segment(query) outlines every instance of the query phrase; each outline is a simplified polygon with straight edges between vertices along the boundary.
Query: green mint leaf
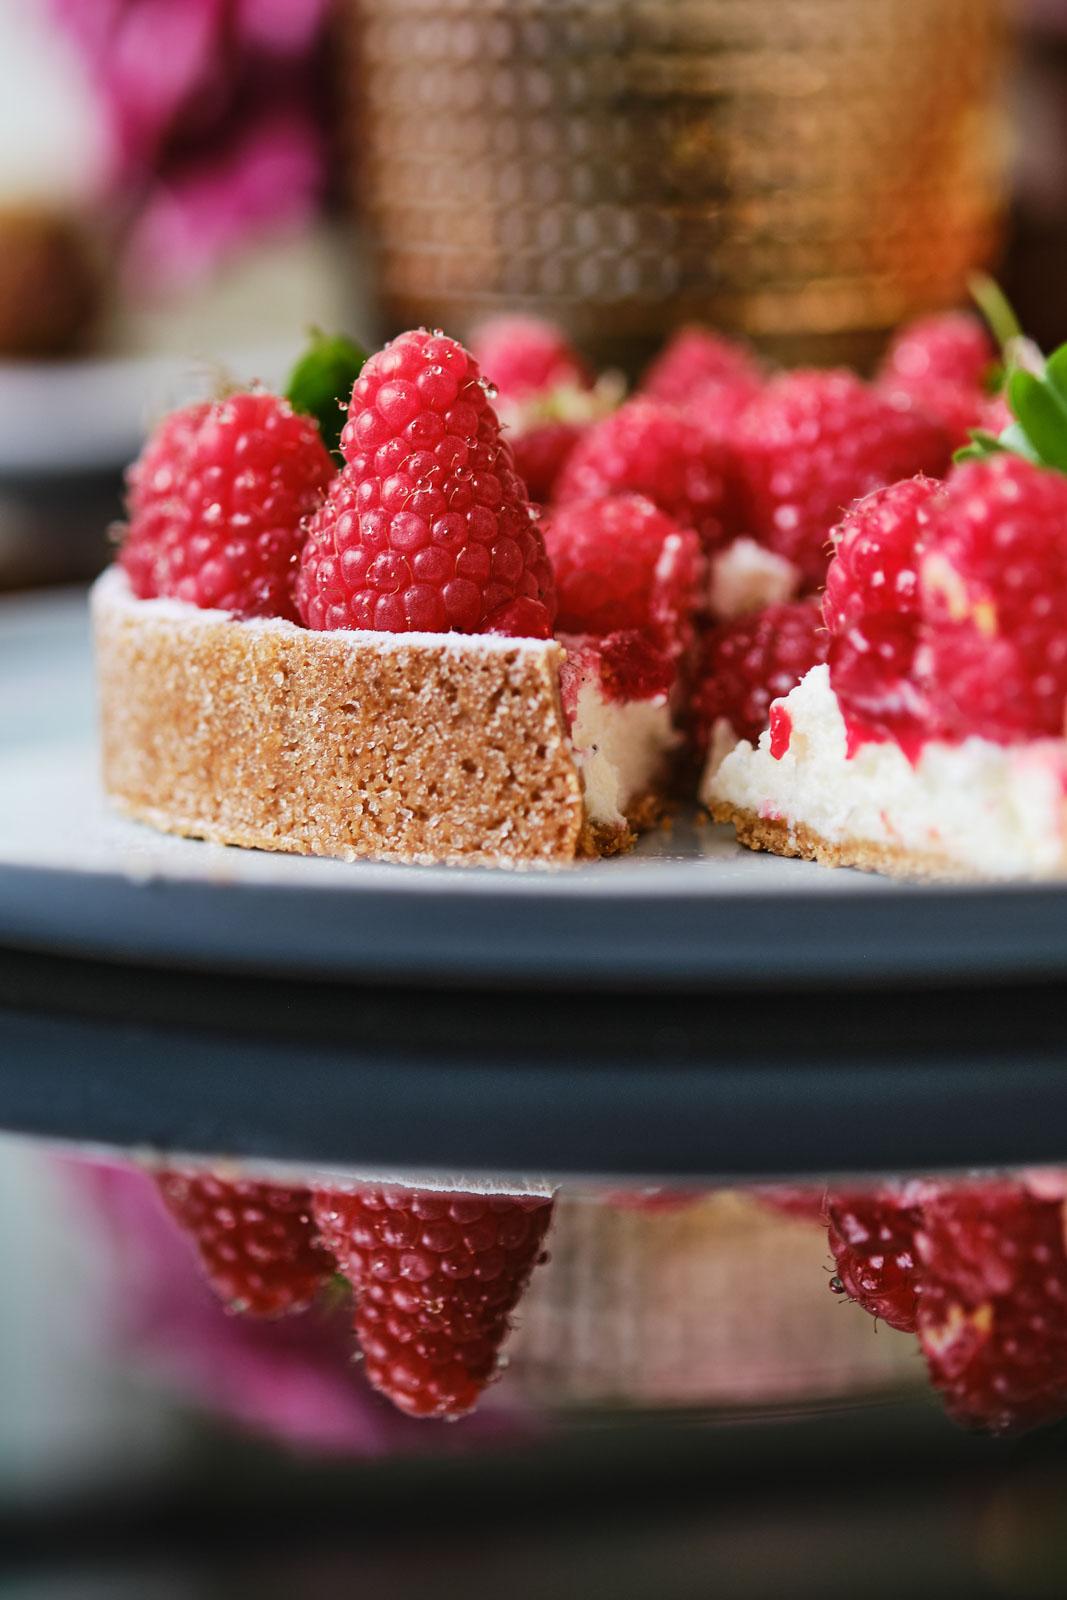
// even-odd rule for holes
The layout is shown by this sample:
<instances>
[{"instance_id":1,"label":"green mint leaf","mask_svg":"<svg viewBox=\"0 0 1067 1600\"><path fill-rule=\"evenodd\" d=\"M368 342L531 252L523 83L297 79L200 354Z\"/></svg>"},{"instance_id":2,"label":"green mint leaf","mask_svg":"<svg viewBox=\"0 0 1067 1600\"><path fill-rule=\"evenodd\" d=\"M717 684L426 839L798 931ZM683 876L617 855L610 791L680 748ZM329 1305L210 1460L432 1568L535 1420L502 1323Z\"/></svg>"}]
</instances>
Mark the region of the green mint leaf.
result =
<instances>
[{"instance_id":1,"label":"green mint leaf","mask_svg":"<svg viewBox=\"0 0 1067 1600\"><path fill-rule=\"evenodd\" d=\"M1046 380L1052 387L1063 404L1067 407L1067 344L1059 346L1045 361L1044 375Z\"/></svg>"},{"instance_id":2,"label":"green mint leaf","mask_svg":"<svg viewBox=\"0 0 1067 1600\"><path fill-rule=\"evenodd\" d=\"M1067 400L1043 377L1039 378L1030 372L1018 368L1009 375L1008 396L1011 409L1027 440L1041 463L1067 472Z\"/></svg>"},{"instance_id":3,"label":"green mint leaf","mask_svg":"<svg viewBox=\"0 0 1067 1600\"><path fill-rule=\"evenodd\" d=\"M1019 423L1013 422L1000 434L1000 443L1003 449L1021 456L1035 465L1042 465L1041 459Z\"/></svg>"},{"instance_id":4,"label":"green mint leaf","mask_svg":"<svg viewBox=\"0 0 1067 1600\"><path fill-rule=\"evenodd\" d=\"M337 455L347 404L352 388L367 358L367 353L345 335L326 335L315 331L307 350L292 369L286 389L286 396L295 410L313 417L317 423L327 448Z\"/></svg>"},{"instance_id":5,"label":"green mint leaf","mask_svg":"<svg viewBox=\"0 0 1067 1600\"><path fill-rule=\"evenodd\" d=\"M980 429L972 429L969 443L954 452L953 461L957 463L987 459L991 456L1005 451L1006 447L998 436L986 430Z\"/></svg>"},{"instance_id":6,"label":"green mint leaf","mask_svg":"<svg viewBox=\"0 0 1067 1600\"><path fill-rule=\"evenodd\" d=\"M1018 317L1003 291L992 277L981 272L971 275L968 285L972 297L988 325L999 347L1006 355L1011 345L1024 336Z\"/></svg>"}]
</instances>

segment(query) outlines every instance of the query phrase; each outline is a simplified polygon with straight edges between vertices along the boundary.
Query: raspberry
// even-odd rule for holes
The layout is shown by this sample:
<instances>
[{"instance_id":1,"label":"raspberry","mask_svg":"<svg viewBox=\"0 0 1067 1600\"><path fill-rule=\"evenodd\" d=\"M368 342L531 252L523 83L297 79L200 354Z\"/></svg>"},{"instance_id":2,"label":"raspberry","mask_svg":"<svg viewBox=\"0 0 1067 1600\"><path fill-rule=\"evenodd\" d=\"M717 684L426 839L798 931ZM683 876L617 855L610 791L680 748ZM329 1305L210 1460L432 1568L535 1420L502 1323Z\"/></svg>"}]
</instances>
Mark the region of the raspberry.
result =
<instances>
[{"instance_id":1,"label":"raspberry","mask_svg":"<svg viewBox=\"0 0 1067 1600\"><path fill-rule=\"evenodd\" d=\"M559 605L558 625L562 631L603 635L621 629L659 627L672 639L689 623L697 601L697 585L703 568L698 538L640 495L621 495L559 506L545 524L545 544L555 572Z\"/></svg>"},{"instance_id":2,"label":"raspberry","mask_svg":"<svg viewBox=\"0 0 1067 1600\"><path fill-rule=\"evenodd\" d=\"M585 424L560 420L551 420L521 429L513 422L509 436L514 455L516 468L533 501L543 504L551 500L562 470L586 429Z\"/></svg>"},{"instance_id":3,"label":"raspberry","mask_svg":"<svg viewBox=\"0 0 1067 1600\"><path fill-rule=\"evenodd\" d=\"M943 494L938 481L919 476L877 490L854 503L833 531L834 557L828 568L822 615L832 633L840 634L876 613L912 614L918 611L918 563L932 513Z\"/></svg>"},{"instance_id":4,"label":"raspberry","mask_svg":"<svg viewBox=\"0 0 1067 1600\"><path fill-rule=\"evenodd\" d=\"M914 1333L921 1287L915 1248L915 1232L920 1223L922 1191L914 1184L899 1190L888 1186L873 1191L829 1194L826 1199L828 1239L836 1270L830 1285L834 1292L845 1294L872 1316L897 1329Z\"/></svg>"},{"instance_id":5,"label":"raspberry","mask_svg":"<svg viewBox=\"0 0 1067 1600\"><path fill-rule=\"evenodd\" d=\"M537 603L538 634L548 634L554 614L554 587L543 540L475 361L456 341L423 331L406 332L369 360L354 386L341 446L347 462L320 510L311 518L295 588L300 615L309 628L480 632L494 628L505 608L521 598Z\"/></svg>"},{"instance_id":6,"label":"raspberry","mask_svg":"<svg viewBox=\"0 0 1067 1600\"><path fill-rule=\"evenodd\" d=\"M848 371L797 371L773 379L739 417L731 440L738 464L740 504L750 534L795 563L811 585L821 585L829 558L829 531L855 499L899 478L922 472L938 474L948 465L948 442L939 427L909 407L901 408Z\"/></svg>"},{"instance_id":7,"label":"raspberry","mask_svg":"<svg viewBox=\"0 0 1067 1600\"><path fill-rule=\"evenodd\" d=\"M572 724L577 715L579 695L583 686L591 680L598 685L600 694L608 702L625 703L635 700L664 699L670 694L678 675L677 651L665 646L646 630L624 629L601 636L560 634L567 653L560 670L560 688L564 711Z\"/></svg>"},{"instance_id":8,"label":"raspberry","mask_svg":"<svg viewBox=\"0 0 1067 1600\"><path fill-rule=\"evenodd\" d=\"M762 391L763 383L752 379L739 378L731 380L709 380L697 386L680 410L709 436L728 446L739 419Z\"/></svg>"},{"instance_id":9,"label":"raspberry","mask_svg":"<svg viewBox=\"0 0 1067 1600\"><path fill-rule=\"evenodd\" d=\"M989 429L993 398L978 389L945 379L908 381L890 376L878 383L879 390L899 409L911 409L941 428L952 450L960 449L968 443L973 430L980 428L998 432L1003 425Z\"/></svg>"},{"instance_id":10,"label":"raspberry","mask_svg":"<svg viewBox=\"0 0 1067 1600\"><path fill-rule=\"evenodd\" d=\"M522 315L507 315L490 319L474 329L471 338L471 351L480 368L502 397L517 399L562 385L591 386L590 375L563 331L548 321Z\"/></svg>"},{"instance_id":11,"label":"raspberry","mask_svg":"<svg viewBox=\"0 0 1067 1600\"><path fill-rule=\"evenodd\" d=\"M826 1225L828 1196L825 1185L775 1183L753 1186L747 1191L765 1206L783 1216Z\"/></svg>"},{"instance_id":12,"label":"raspberry","mask_svg":"<svg viewBox=\"0 0 1067 1600\"><path fill-rule=\"evenodd\" d=\"M997 357L996 349L983 323L973 314L957 311L926 316L911 322L898 331L888 347L880 372L881 378L902 380L904 384L947 383L980 392Z\"/></svg>"},{"instance_id":13,"label":"raspberry","mask_svg":"<svg viewBox=\"0 0 1067 1600\"><path fill-rule=\"evenodd\" d=\"M695 529L708 549L722 542L727 504L728 458L721 443L695 423L660 402L638 396L592 427L581 439L564 467L557 489L557 502L595 499L611 494L630 493L644 495L681 526Z\"/></svg>"},{"instance_id":14,"label":"raspberry","mask_svg":"<svg viewBox=\"0 0 1067 1600\"><path fill-rule=\"evenodd\" d=\"M139 597L168 596L245 616L280 616L296 621L292 588L302 539L301 520L318 505L335 471L314 421L293 411L288 402L264 391L236 393L213 404L193 405L166 418L128 474L129 528L119 557Z\"/></svg>"},{"instance_id":15,"label":"raspberry","mask_svg":"<svg viewBox=\"0 0 1067 1600\"><path fill-rule=\"evenodd\" d=\"M965 1425L996 1432L1042 1423L1067 1414L1067 1258L1064 1246L1064 1205L1061 1199L1041 1199L1020 1183L1001 1180L948 1185L925 1202L916 1241L924 1282L918 1310L919 1338L931 1377L952 1416Z\"/></svg>"},{"instance_id":16,"label":"raspberry","mask_svg":"<svg viewBox=\"0 0 1067 1600\"><path fill-rule=\"evenodd\" d=\"M318 1242L311 1216L311 1198L308 1190L283 1188L257 1182L232 1182L204 1173L172 1170L158 1173L156 1181L167 1208L194 1240L206 1275L216 1292L231 1310L267 1319L306 1308L333 1273L333 1262Z\"/></svg>"},{"instance_id":17,"label":"raspberry","mask_svg":"<svg viewBox=\"0 0 1067 1600\"><path fill-rule=\"evenodd\" d=\"M973 732L1001 742L1062 734L1067 693L1067 547L1067 477L1005 452L958 467L950 477L919 569L923 611L930 625L922 657L931 699L945 728L959 738Z\"/></svg>"},{"instance_id":18,"label":"raspberry","mask_svg":"<svg viewBox=\"0 0 1067 1600\"><path fill-rule=\"evenodd\" d=\"M756 741L768 723L771 701L788 693L812 667L824 660L829 641L815 598L797 602L772 605L720 625L708 632L703 642L698 684L691 703L701 744L707 744L718 718L729 722L737 737Z\"/></svg>"},{"instance_id":19,"label":"raspberry","mask_svg":"<svg viewBox=\"0 0 1067 1600\"><path fill-rule=\"evenodd\" d=\"M754 391L762 384L762 372L754 354L744 345L696 325L679 329L648 368L641 383L641 391L657 401L687 409L703 389L706 393L718 384L727 387L738 385Z\"/></svg>"},{"instance_id":20,"label":"raspberry","mask_svg":"<svg viewBox=\"0 0 1067 1600\"><path fill-rule=\"evenodd\" d=\"M513 1311L539 1258L552 1210L552 1200L531 1197L478 1195L394 1189L367 1189L352 1193L317 1192L314 1211L324 1239L356 1293L355 1327L371 1384L406 1413L422 1417L455 1417L470 1411L499 1365L500 1351Z\"/></svg>"}]
</instances>

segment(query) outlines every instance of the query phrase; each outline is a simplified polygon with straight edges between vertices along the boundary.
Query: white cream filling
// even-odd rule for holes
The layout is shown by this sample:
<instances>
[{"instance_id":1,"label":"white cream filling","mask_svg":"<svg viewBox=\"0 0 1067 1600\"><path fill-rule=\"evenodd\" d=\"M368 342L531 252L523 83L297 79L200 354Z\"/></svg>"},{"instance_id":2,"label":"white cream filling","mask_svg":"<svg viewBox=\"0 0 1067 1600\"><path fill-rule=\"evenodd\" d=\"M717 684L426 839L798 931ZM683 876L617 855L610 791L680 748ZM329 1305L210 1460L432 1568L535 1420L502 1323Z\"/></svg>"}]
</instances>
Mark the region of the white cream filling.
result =
<instances>
[{"instance_id":1,"label":"white cream filling","mask_svg":"<svg viewBox=\"0 0 1067 1600\"><path fill-rule=\"evenodd\" d=\"M773 604L793 599L801 574L791 561L746 537L737 539L713 557L710 566L709 607L715 619L727 620Z\"/></svg>"},{"instance_id":2,"label":"white cream filling","mask_svg":"<svg viewBox=\"0 0 1067 1600\"><path fill-rule=\"evenodd\" d=\"M929 740L914 767L896 742L864 743L851 759L846 754L846 728L826 665L818 665L779 703L792 722L789 748L779 760L770 755L770 732L764 732L756 748L744 740L714 769L709 761L700 790L705 804L723 803L795 826L802 825L832 844L851 839L932 855L984 876L1043 876L1067 871L1067 742L1051 738L1008 747L974 736L957 745Z\"/></svg>"},{"instance_id":3,"label":"white cream filling","mask_svg":"<svg viewBox=\"0 0 1067 1600\"><path fill-rule=\"evenodd\" d=\"M590 674L580 685L571 732L574 755L583 787L587 813L592 822L606 826L626 827L626 810L653 788L668 756L678 742L666 697L626 702L608 701L602 694L598 677Z\"/></svg>"}]
</instances>

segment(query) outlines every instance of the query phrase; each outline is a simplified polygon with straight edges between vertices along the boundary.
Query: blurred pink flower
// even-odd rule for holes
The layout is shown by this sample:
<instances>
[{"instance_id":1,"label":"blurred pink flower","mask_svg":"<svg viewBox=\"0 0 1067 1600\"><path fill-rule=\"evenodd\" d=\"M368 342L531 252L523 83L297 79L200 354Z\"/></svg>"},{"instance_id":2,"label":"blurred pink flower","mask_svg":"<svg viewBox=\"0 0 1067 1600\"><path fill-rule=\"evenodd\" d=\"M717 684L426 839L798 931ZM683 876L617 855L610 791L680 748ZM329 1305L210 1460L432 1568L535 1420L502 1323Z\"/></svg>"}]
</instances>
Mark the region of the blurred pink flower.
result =
<instances>
[{"instance_id":1,"label":"blurred pink flower","mask_svg":"<svg viewBox=\"0 0 1067 1600\"><path fill-rule=\"evenodd\" d=\"M322 50L330 0L49 0L54 18L82 50L110 125L115 157L111 191L128 221L128 271L144 285L169 285L202 275L235 248L278 228L303 225L323 198L326 168Z\"/></svg>"},{"instance_id":2,"label":"blurred pink flower","mask_svg":"<svg viewBox=\"0 0 1067 1600\"><path fill-rule=\"evenodd\" d=\"M267 1324L226 1314L202 1279L193 1250L163 1206L152 1180L137 1168L69 1160L63 1163L80 1198L87 1198L99 1216L114 1247L120 1292L115 1309L115 1343L201 1406L297 1446L364 1457L409 1450L465 1449L491 1440L511 1438L525 1424L495 1405L446 1429L402 1416L369 1389L352 1360L353 1343L346 1309L315 1308L301 1316Z\"/></svg>"}]
</instances>

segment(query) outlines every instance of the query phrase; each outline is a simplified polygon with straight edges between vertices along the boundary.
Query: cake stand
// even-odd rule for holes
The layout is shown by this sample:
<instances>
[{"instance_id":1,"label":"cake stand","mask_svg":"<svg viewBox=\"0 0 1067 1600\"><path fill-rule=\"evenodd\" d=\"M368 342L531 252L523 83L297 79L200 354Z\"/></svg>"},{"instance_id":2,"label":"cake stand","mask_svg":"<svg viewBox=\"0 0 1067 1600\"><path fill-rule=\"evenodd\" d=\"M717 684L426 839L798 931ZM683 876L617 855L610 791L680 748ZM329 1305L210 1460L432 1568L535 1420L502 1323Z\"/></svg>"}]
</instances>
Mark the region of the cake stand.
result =
<instances>
[{"instance_id":1,"label":"cake stand","mask_svg":"<svg viewBox=\"0 0 1067 1600\"><path fill-rule=\"evenodd\" d=\"M52 1139L393 1172L578 1176L615 1184L622 1175L719 1181L779 1175L1010 1165L1063 1160L1067 1120L1067 890L1054 886L918 887L741 852L724 831L683 820L627 858L549 873L405 868L245 853L162 836L109 815L96 785L90 654L83 592L0 602L0 1127Z\"/></svg>"}]
</instances>

